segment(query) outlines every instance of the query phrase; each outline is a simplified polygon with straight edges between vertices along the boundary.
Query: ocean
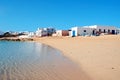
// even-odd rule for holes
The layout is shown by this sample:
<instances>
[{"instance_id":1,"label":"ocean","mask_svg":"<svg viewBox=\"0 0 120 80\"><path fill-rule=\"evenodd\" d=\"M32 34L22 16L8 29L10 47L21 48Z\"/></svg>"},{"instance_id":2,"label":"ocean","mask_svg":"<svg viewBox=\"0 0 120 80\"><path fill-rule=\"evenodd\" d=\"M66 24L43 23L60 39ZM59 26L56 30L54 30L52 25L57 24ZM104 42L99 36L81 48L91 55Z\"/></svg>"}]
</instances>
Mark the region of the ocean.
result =
<instances>
[{"instance_id":1,"label":"ocean","mask_svg":"<svg viewBox=\"0 0 120 80\"><path fill-rule=\"evenodd\" d=\"M79 68L76 64L66 57L58 50L47 45L41 44L42 43L30 42L20 42L4 41L0 41L0 80L72 80L77 78L81 75L78 75L81 73Z\"/></svg>"}]
</instances>

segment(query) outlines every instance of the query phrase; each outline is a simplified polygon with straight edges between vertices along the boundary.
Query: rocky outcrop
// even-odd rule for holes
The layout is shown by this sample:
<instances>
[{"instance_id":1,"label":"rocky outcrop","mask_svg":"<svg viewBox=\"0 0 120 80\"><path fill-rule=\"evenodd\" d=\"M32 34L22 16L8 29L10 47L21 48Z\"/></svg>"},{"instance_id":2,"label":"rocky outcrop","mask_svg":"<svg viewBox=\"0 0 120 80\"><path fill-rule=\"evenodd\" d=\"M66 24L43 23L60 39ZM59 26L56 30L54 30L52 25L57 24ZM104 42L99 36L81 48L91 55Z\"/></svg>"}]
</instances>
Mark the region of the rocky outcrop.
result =
<instances>
[{"instance_id":1,"label":"rocky outcrop","mask_svg":"<svg viewBox=\"0 0 120 80\"><path fill-rule=\"evenodd\" d=\"M33 39L31 38L10 38L12 37L6 38L7 37L3 38L0 38L0 41L33 41Z\"/></svg>"}]
</instances>

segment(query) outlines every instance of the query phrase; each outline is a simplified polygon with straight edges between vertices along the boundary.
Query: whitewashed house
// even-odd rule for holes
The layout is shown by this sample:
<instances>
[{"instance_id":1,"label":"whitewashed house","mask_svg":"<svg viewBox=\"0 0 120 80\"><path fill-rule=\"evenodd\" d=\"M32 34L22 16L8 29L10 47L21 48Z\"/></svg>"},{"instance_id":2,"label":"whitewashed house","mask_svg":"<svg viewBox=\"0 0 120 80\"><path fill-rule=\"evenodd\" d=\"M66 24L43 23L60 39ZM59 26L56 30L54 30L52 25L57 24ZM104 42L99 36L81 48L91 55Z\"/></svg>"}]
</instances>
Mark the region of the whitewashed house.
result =
<instances>
[{"instance_id":1,"label":"whitewashed house","mask_svg":"<svg viewBox=\"0 0 120 80\"><path fill-rule=\"evenodd\" d=\"M53 33L55 33L55 29L53 28L38 28L38 30L36 32L36 36L40 37L45 36L52 36Z\"/></svg>"},{"instance_id":2,"label":"whitewashed house","mask_svg":"<svg viewBox=\"0 0 120 80\"><path fill-rule=\"evenodd\" d=\"M117 28L116 27L108 26L102 26L95 25L91 26L87 26L79 27L75 27L71 28L70 36L84 36L89 35L87 36L96 35L100 35L101 33L108 34L117 34Z\"/></svg>"},{"instance_id":3,"label":"whitewashed house","mask_svg":"<svg viewBox=\"0 0 120 80\"><path fill-rule=\"evenodd\" d=\"M35 36L35 33L34 32L26 31L23 31L19 32L19 38L30 38Z\"/></svg>"},{"instance_id":4,"label":"whitewashed house","mask_svg":"<svg viewBox=\"0 0 120 80\"><path fill-rule=\"evenodd\" d=\"M36 32L36 36L40 37L43 36L47 35L47 31L46 31L43 29L38 28L38 30Z\"/></svg>"},{"instance_id":5,"label":"whitewashed house","mask_svg":"<svg viewBox=\"0 0 120 80\"><path fill-rule=\"evenodd\" d=\"M29 32L28 35L30 37L34 37L35 35L35 33L33 32Z\"/></svg>"}]
</instances>

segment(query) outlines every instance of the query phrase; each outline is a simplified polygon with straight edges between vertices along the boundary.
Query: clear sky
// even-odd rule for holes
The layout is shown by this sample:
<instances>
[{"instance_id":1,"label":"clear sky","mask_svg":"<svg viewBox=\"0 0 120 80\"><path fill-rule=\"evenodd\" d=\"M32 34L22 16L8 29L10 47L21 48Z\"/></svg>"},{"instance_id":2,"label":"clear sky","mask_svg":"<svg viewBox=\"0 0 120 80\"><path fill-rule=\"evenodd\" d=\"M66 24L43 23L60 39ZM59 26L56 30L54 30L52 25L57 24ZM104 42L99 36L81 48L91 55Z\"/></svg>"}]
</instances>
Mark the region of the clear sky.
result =
<instances>
[{"instance_id":1,"label":"clear sky","mask_svg":"<svg viewBox=\"0 0 120 80\"><path fill-rule=\"evenodd\" d=\"M30 31L34 31L39 27L54 27L57 29L68 29L74 26L78 26L95 25L93 24L100 25L108 25L113 26L120 27L120 0L0 0L0 30L5 31L9 30L16 31L26 31L26 30Z\"/></svg>"}]
</instances>

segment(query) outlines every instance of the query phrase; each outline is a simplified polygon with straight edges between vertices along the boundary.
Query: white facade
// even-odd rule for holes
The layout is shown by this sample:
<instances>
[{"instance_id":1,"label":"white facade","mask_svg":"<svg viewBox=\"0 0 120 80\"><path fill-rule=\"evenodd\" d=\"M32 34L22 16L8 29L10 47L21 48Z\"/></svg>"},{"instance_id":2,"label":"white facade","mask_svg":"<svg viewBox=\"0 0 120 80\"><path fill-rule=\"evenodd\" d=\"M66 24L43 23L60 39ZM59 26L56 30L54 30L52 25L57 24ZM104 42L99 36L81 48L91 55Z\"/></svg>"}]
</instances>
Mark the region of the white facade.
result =
<instances>
[{"instance_id":1,"label":"white facade","mask_svg":"<svg viewBox=\"0 0 120 80\"><path fill-rule=\"evenodd\" d=\"M33 32L29 32L28 36L30 37L34 37L35 35L35 33Z\"/></svg>"},{"instance_id":2,"label":"white facade","mask_svg":"<svg viewBox=\"0 0 120 80\"><path fill-rule=\"evenodd\" d=\"M71 29L71 30L69 34L71 36L78 36L80 27L74 27L72 28ZM72 33L75 32L75 34Z\"/></svg>"},{"instance_id":3,"label":"white facade","mask_svg":"<svg viewBox=\"0 0 120 80\"><path fill-rule=\"evenodd\" d=\"M55 29L53 28L38 28L38 30L36 32L36 36L40 37L45 36L49 36L53 34L54 32L55 34Z\"/></svg>"},{"instance_id":4,"label":"white facade","mask_svg":"<svg viewBox=\"0 0 120 80\"><path fill-rule=\"evenodd\" d=\"M38 30L36 32L36 36L41 36L39 37L43 36L46 36L47 35L47 31L43 29L38 28Z\"/></svg>"},{"instance_id":5,"label":"white facade","mask_svg":"<svg viewBox=\"0 0 120 80\"><path fill-rule=\"evenodd\" d=\"M26 35L23 35L19 36L19 38L32 38L30 36Z\"/></svg>"},{"instance_id":6,"label":"white facade","mask_svg":"<svg viewBox=\"0 0 120 80\"><path fill-rule=\"evenodd\" d=\"M102 26L94 25L92 26L87 26L79 27L75 27L71 28L71 31L70 36L79 36L92 35L97 35L102 33L107 34L116 34L117 32L117 28L110 26Z\"/></svg>"},{"instance_id":7,"label":"white facade","mask_svg":"<svg viewBox=\"0 0 120 80\"><path fill-rule=\"evenodd\" d=\"M35 36L35 33L34 32L30 32L26 31L28 32L22 32L20 33L24 33L18 37L20 38L30 38Z\"/></svg>"},{"instance_id":8,"label":"white facade","mask_svg":"<svg viewBox=\"0 0 120 80\"><path fill-rule=\"evenodd\" d=\"M57 30L56 32L56 36L62 36L62 30Z\"/></svg>"}]
</instances>

